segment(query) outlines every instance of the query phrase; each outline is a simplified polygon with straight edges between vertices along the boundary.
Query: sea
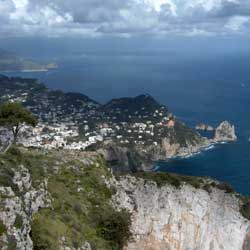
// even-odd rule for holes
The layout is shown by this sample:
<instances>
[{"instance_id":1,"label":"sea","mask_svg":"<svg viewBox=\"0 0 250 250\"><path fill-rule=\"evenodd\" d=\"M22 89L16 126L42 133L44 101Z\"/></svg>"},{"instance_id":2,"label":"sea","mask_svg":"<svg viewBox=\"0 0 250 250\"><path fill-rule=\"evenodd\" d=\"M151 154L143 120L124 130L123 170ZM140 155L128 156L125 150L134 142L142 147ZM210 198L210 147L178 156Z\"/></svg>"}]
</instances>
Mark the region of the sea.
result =
<instances>
[{"instance_id":1,"label":"sea","mask_svg":"<svg viewBox=\"0 0 250 250\"><path fill-rule=\"evenodd\" d=\"M232 53L217 53L205 56L170 52L164 49L150 50L136 50L130 49L124 50L114 50L83 51L77 53L56 55L52 58L41 56L42 60L49 62L53 61L59 65L58 69L47 72L13 72L5 74L12 76L32 77L37 78L53 89L78 92L85 94L103 104L112 98L150 94L158 101L166 106L181 120L192 127L199 123L206 123L216 127L222 121L227 120L235 125L238 138L238 142L217 145L191 157L182 159L179 158L157 163L158 171L170 172L195 176L209 176L230 183L236 191L250 196L250 54Z\"/></svg>"}]
</instances>

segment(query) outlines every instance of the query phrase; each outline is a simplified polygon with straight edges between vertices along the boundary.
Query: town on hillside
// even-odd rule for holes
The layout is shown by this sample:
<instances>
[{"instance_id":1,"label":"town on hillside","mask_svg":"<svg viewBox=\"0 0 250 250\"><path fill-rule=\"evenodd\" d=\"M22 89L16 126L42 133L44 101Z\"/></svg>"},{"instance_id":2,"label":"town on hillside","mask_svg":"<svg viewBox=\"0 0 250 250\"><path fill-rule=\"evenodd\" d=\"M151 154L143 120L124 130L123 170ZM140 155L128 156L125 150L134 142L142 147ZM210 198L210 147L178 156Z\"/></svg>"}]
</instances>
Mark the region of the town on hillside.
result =
<instances>
[{"instance_id":1,"label":"town on hillside","mask_svg":"<svg viewBox=\"0 0 250 250\"><path fill-rule=\"evenodd\" d=\"M122 98L112 100L106 104L102 105L86 96L78 93L65 93L61 91L50 90L46 86L35 79L28 79L0 76L0 103L13 102L18 102L31 111L38 118L39 124L34 128L28 127L24 128L19 139L19 143L28 146L49 148L59 148L83 150L91 145L111 140L119 145L129 146L134 145L159 145L164 137L172 138L176 137L176 133L183 137L184 133L192 135L193 131L177 120L168 110L165 106L159 104L149 95L142 95L132 98ZM0 128L0 140L2 144L6 144L11 138L11 134L4 128Z\"/></svg>"}]
</instances>

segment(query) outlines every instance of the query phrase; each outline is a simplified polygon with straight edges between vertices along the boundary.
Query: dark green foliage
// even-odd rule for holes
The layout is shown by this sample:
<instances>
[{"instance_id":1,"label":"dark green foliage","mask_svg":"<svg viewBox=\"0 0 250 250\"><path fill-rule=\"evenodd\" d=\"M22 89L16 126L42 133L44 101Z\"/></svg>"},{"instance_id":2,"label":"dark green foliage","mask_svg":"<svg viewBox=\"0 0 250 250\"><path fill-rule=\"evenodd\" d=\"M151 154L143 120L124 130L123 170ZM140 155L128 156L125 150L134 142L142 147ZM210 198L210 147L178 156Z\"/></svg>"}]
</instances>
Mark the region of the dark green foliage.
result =
<instances>
[{"instance_id":1,"label":"dark green foliage","mask_svg":"<svg viewBox=\"0 0 250 250\"><path fill-rule=\"evenodd\" d=\"M220 189L225 191L227 193L234 193L234 189L231 187L231 185L225 182L223 182L216 185L216 187Z\"/></svg>"},{"instance_id":2,"label":"dark green foliage","mask_svg":"<svg viewBox=\"0 0 250 250\"><path fill-rule=\"evenodd\" d=\"M6 230L7 231L5 226L1 220L0 223L0 236L2 236L5 232L6 234Z\"/></svg>"},{"instance_id":3,"label":"dark green foliage","mask_svg":"<svg viewBox=\"0 0 250 250\"><path fill-rule=\"evenodd\" d=\"M23 225L23 221L22 216L18 214L16 217L14 225L17 229L20 229Z\"/></svg>"},{"instance_id":4,"label":"dark green foliage","mask_svg":"<svg viewBox=\"0 0 250 250\"><path fill-rule=\"evenodd\" d=\"M188 146L187 145L187 143L196 145L195 144L200 141L200 137L197 132L188 127L184 124L176 120L174 129L169 131L169 136L171 140L171 143L177 143L184 147Z\"/></svg>"},{"instance_id":5,"label":"dark green foliage","mask_svg":"<svg viewBox=\"0 0 250 250\"><path fill-rule=\"evenodd\" d=\"M250 220L250 197L242 197L242 204L240 210L241 213L243 217L244 217L248 220Z\"/></svg>"},{"instance_id":6,"label":"dark green foliage","mask_svg":"<svg viewBox=\"0 0 250 250\"><path fill-rule=\"evenodd\" d=\"M202 178L189 176L183 176L175 174L165 173L144 172L139 172L141 173L136 173L135 176L138 177L142 178L146 180L154 181L160 187L165 185L168 184L175 186L177 188L178 188L184 183L185 183L189 184L195 188L200 188L203 182Z\"/></svg>"},{"instance_id":7,"label":"dark green foliage","mask_svg":"<svg viewBox=\"0 0 250 250\"><path fill-rule=\"evenodd\" d=\"M127 241L131 238L130 226L131 224L131 215L125 210L123 210L119 212L113 212L106 214L104 214L98 223L98 235L108 241L112 245L114 250L122 250Z\"/></svg>"},{"instance_id":8,"label":"dark green foliage","mask_svg":"<svg viewBox=\"0 0 250 250\"><path fill-rule=\"evenodd\" d=\"M39 185L41 181L45 176L45 172L46 172L48 167L52 165L52 159L49 158L51 157L38 155L28 151L24 153L17 146L13 145L9 149L6 154L2 155L0 158L0 184L3 186L7 186L11 187L16 194L18 191L18 187L11 181L14 175L14 171L18 166L23 165L30 171L33 184L33 186Z\"/></svg>"},{"instance_id":9,"label":"dark green foliage","mask_svg":"<svg viewBox=\"0 0 250 250\"><path fill-rule=\"evenodd\" d=\"M13 183L12 178L14 177L14 173L13 170L10 169L9 165L4 162L0 161L0 185L6 187L11 187L14 192L16 193L18 192L18 188L16 184Z\"/></svg>"},{"instance_id":10,"label":"dark green foliage","mask_svg":"<svg viewBox=\"0 0 250 250\"><path fill-rule=\"evenodd\" d=\"M0 126L4 126L12 131L14 138L15 142L22 126L22 124L26 124L32 126L36 126L37 122L37 120L29 111L22 107L23 106L19 103L6 103L0 106Z\"/></svg>"},{"instance_id":11,"label":"dark green foliage","mask_svg":"<svg viewBox=\"0 0 250 250\"><path fill-rule=\"evenodd\" d=\"M209 193L209 195L212 191L212 186L211 185L207 183L207 185L206 183L203 187L203 189Z\"/></svg>"}]
</instances>

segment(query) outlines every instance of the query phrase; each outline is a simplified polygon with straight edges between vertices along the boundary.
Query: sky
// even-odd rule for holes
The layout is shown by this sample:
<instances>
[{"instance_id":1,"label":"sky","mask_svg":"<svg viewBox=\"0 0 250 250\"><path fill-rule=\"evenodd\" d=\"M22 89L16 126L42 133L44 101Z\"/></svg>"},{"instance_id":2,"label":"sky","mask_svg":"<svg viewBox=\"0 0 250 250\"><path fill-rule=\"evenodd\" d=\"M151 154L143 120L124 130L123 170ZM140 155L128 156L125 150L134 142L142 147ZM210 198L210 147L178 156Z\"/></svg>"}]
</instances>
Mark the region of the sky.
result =
<instances>
[{"instance_id":1,"label":"sky","mask_svg":"<svg viewBox=\"0 0 250 250\"><path fill-rule=\"evenodd\" d=\"M207 37L230 36L248 36L250 31L250 0L0 0L0 38L40 37L53 38L68 37L72 38L76 37L87 38L104 38L117 37L121 38L148 37L159 39L179 36L182 37Z\"/></svg>"}]
</instances>

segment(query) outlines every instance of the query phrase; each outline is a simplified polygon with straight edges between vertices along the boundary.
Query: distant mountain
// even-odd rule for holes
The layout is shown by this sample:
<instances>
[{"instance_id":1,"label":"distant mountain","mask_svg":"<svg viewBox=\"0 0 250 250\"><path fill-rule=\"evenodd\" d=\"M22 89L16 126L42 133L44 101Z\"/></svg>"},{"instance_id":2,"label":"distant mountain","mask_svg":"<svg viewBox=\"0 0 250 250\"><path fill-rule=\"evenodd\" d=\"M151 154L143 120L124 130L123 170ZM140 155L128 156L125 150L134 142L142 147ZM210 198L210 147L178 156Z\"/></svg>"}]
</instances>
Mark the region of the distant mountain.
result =
<instances>
[{"instance_id":1,"label":"distant mountain","mask_svg":"<svg viewBox=\"0 0 250 250\"><path fill-rule=\"evenodd\" d=\"M47 65L42 65L32 61L32 60L25 59L11 52L0 49L0 71L46 71L52 69L57 68L57 65L53 63L51 63Z\"/></svg>"}]
</instances>

